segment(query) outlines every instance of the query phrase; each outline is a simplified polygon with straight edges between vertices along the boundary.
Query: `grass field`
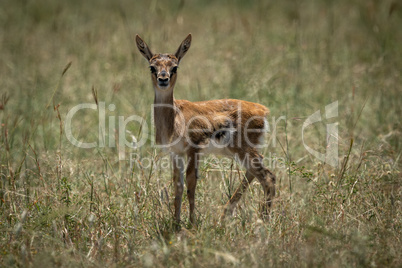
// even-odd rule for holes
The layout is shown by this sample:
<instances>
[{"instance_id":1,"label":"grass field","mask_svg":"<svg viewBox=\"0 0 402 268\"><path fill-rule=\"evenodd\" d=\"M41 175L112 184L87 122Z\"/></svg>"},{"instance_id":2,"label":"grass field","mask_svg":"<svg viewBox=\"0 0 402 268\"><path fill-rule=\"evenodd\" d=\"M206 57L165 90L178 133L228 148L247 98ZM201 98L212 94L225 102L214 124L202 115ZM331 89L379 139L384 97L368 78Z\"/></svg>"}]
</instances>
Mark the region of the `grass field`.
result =
<instances>
[{"instance_id":1,"label":"grass field","mask_svg":"<svg viewBox=\"0 0 402 268\"><path fill-rule=\"evenodd\" d=\"M19 1L3 0L0 7L0 266L35 267L106 266L155 267L271 267L402 267L401 165L402 99L402 3L397 1L289 1L199 1L193 0L153 1ZM225 204L239 183L243 170L232 160L210 157L204 159L196 195L197 228L189 228L187 197L183 195L182 228L176 233L173 223L173 188L166 154L152 146L152 129L151 106L154 96L147 63L136 49L135 34L139 33L155 52L174 52L190 31L193 37L192 46L181 63L175 93L176 98L194 101L223 98L237 98L264 104L271 109L269 144L263 151L268 164L277 176L277 193L270 221L262 222L257 215L263 192L257 182L252 184L232 218L224 225L219 218ZM306 146L324 155L327 145L327 126L337 124L338 165L334 167L319 160L307 151ZM71 120L70 132L78 141L96 143L93 148L78 148L66 136L66 120L69 111L81 103L94 109L80 109ZM146 141L144 146L130 148L118 141L133 138ZM303 123L318 110L323 120L303 129ZM325 117L325 106L338 101L336 117ZM134 115L144 118L144 122L133 121L124 126L119 123ZM99 112L103 104L106 113Z\"/></svg>"}]
</instances>

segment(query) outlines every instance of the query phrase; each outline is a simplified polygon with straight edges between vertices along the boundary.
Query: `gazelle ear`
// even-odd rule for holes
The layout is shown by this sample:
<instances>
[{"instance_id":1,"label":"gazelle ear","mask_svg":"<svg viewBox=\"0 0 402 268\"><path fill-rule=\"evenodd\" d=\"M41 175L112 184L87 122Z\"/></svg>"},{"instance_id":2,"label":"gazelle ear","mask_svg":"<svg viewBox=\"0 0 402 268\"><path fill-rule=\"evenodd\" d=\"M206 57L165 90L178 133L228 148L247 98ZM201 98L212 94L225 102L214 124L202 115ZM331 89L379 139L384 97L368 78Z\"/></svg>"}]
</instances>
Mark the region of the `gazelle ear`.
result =
<instances>
[{"instance_id":1,"label":"gazelle ear","mask_svg":"<svg viewBox=\"0 0 402 268\"><path fill-rule=\"evenodd\" d=\"M153 54L146 43L143 41L141 37L137 34L136 37L136 41L137 47L142 55L149 61L153 56Z\"/></svg>"},{"instance_id":2,"label":"gazelle ear","mask_svg":"<svg viewBox=\"0 0 402 268\"><path fill-rule=\"evenodd\" d=\"M183 41L176 52L175 55L179 61L179 63L189 49L191 45L192 38L191 34L188 34L188 35Z\"/></svg>"}]
</instances>

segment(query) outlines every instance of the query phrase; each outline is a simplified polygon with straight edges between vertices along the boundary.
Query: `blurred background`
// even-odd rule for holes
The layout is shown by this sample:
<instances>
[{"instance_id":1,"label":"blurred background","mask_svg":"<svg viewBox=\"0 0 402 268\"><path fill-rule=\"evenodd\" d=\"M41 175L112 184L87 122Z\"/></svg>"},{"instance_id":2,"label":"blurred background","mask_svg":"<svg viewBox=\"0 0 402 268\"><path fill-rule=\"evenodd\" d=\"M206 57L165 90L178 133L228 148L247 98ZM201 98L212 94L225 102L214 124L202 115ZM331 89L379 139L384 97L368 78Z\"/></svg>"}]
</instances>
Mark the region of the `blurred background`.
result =
<instances>
[{"instance_id":1,"label":"blurred background","mask_svg":"<svg viewBox=\"0 0 402 268\"><path fill-rule=\"evenodd\" d=\"M0 3L0 125L1 231L0 259L6 265L33 265L42 259L56 266L109 264L118 265L171 265L188 266L197 258L200 266L218 263L222 265L296 265L334 266L400 265L400 206L401 106L402 34L402 3L396 0L310 1L208 1L186 0L164 1L49 1L4 1ZM189 32L193 35L192 46L180 65L175 92L175 98L195 101L226 98L235 98L264 104L272 111L269 120L275 143L263 151L268 160L278 163L273 169L279 178L277 203L272 221L264 226L257 220L260 185L252 186L231 226L218 228L218 215L239 182L240 169L233 163L230 169L206 163L202 168L202 178L197 193L199 231L175 234L171 226L171 183L170 170L138 165L134 169L125 161L119 161L118 147L111 146L83 149L75 146L66 138L64 124L68 112L78 104L102 102L115 105L115 110L106 110L105 141L117 140L118 129L111 123L110 118L141 116L151 128L151 106L154 95L147 63L135 47L135 35L139 34L154 52L173 53ZM309 116L338 100L338 117L321 121L305 129L304 140L314 150L325 154L327 144L326 125L338 121L339 166L334 168L319 161L307 152L302 142L302 125ZM87 109L77 112L72 123L72 135L80 141L99 142L99 112ZM164 155L151 146L151 136L144 147L124 151L127 160L132 151L157 163ZM136 122L127 124L126 140L141 139L143 126ZM187 204L184 200L183 222L187 222Z\"/></svg>"}]
</instances>

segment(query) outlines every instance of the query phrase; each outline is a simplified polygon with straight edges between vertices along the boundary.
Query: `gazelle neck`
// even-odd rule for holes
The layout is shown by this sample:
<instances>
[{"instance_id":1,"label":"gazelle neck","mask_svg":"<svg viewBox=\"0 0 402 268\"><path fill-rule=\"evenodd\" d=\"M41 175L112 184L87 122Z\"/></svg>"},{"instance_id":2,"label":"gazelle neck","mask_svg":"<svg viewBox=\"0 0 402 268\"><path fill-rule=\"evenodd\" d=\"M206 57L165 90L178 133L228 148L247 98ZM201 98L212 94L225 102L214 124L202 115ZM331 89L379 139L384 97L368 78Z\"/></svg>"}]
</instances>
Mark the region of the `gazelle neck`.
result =
<instances>
[{"instance_id":1,"label":"gazelle neck","mask_svg":"<svg viewBox=\"0 0 402 268\"><path fill-rule=\"evenodd\" d=\"M174 132L175 112L175 108L173 92L173 88L166 92L162 92L155 88L154 111L154 121L156 133L155 140L157 144L168 144Z\"/></svg>"},{"instance_id":2,"label":"gazelle neck","mask_svg":"<svg viewBox=\"0 0 402 268\"><path fill-rule=\"evenodd\" d=\"M168 90L162 91L156 88L156 85L154 88L155 93L154 104L161 104L174 105L174 99L173 92L173 88Z\"/></svg>"}]
</instances>

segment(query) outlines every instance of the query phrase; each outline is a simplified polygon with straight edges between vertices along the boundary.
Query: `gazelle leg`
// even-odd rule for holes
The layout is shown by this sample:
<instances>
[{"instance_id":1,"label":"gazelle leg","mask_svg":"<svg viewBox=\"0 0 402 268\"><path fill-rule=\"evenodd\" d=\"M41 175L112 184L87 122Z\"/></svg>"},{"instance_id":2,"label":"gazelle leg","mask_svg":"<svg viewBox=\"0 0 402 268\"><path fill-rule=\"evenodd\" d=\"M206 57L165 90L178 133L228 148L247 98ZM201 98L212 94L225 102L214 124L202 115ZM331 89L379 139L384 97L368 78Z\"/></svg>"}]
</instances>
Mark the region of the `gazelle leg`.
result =
<instances>
[{"instance_id":1,"label":"gazelle leg","mask_svg":"<svg viewBox=\"0 0 402 268\"><path fill-rule=\"evenodd\" d=\"M244 178L242 179L241 184L240 184L235 192L225 206L224 211L221 218L223 220L226 216L227 215L232 215L234 209L241 198L243 194L247 189L255 177L254 175L247 170L247 171Z\"/></svg>"},{"instance_id":2,"label":"gazelle leg","mask_svg":"<svg viewBox=\"0 0 402 268\"><path fill-rule=\"evenodd\" d=\"M190 209L189 214L191 224L195 225L195 193L198 176L198 165L197 154L194 152L190 152L188 155L188 160L187 158L188 164L186 173L187 193L189 204Z\"/></svg>"},{"instance_id":3,"label":"gazelle leg","mask_svg":"<svg viewBox=\"0 0 402 268\"><path fill-rule=\"evenodd\" d=\"M272 201L275 195L275 186L276 178L274 174L268 169L263 165L263 157L257 153L255 153L250 155L250 159L249 159L247 168L249 172L250 172L257 178L261 185L263 189L264 193L264 200L262 204L261 211L261 215L264 220L269 216L270 209L272 205Z\"/></svg>"},{"instance_id":4,"label":"gazelle leg","mask_svg":"<svg viewBox=\"0 0 402 268\"><path fill-rule=\"evenodd\" d=\"M175 211L175 220L178 225L180 222L181 207L182 201L183 190L184 178L184 170L185 162L183 156L174 154L172 154L173 172L173 179L175 195L174 203Z\"/></svg>"}]
</instances>

